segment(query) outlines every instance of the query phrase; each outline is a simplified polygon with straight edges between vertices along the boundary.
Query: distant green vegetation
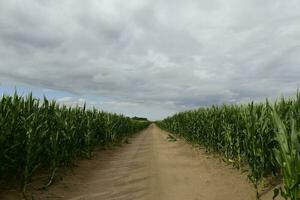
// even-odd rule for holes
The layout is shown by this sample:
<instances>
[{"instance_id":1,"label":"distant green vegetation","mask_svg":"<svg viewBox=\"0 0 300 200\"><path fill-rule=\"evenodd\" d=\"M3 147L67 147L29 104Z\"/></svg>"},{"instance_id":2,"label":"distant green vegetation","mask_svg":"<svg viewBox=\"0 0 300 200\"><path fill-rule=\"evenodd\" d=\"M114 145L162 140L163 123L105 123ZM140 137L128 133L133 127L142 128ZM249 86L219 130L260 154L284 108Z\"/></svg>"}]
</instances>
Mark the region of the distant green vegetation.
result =
<instances>
[{"instance_id":1,"label":"distant green vegetation","mask_svg":"<svg viewBox=\"0 0 300 200\"><path fill-rule=\"evenodd\" d=\"M23 193L26 189L27 184L37 169L42 168L48 169L49 173L49 180L47 186L53 182L59 168L63 167L72 166L77 159L83 157L90 158L94 147L98 146L102 147L116 144L124 141L133 134L147 127L150 123L143 121L136 121L122 115L113 114L100 111L95 109L89 110L84 107L68 107L64 105L59 105L54 101L50 101L45 98L41 100L35 98L30 94L25 97L19 96L16 94L12 96L4 95L0 100L0 182L4 183L9 179L19 180Z\"/></svg>"},{"instance_id":2,"label":"distant green vegetation","mask_svg":"<svg viewBox=\"0 0 300 200\"><path fill-rule=\"evenodd\" d=\"M143 121L148 121L148 119L147 118L139 117L135 117L137 116L131 118L134 120Z\"/></svg>"},{"instance_id":3,"label":"distant green vegetation","mask_svg":"<svg viewBox=\"0 0 300 200\"><path fill-rule=\"evenodd\" d=\"M158 123L160 127L171 132L183 137L192 143L200 145L204 147L211 152L216 152L224 156L225 160L233 164L238 168L244 165L249 166L251 171L249 177L257 189L264 177L272 175L283 175L284 179L284 188L276 189L274 194L278 194L280 190L282 196L295 200L300 198L300 141L299 143L300 136L299 132L300 124L300 95L298 92L295 99L286 99L282 98L274 104L270 104L267 100L265 103L250 103L246 105L229 105L215 106L179 113Z\"/></svg>"}]
</instances>

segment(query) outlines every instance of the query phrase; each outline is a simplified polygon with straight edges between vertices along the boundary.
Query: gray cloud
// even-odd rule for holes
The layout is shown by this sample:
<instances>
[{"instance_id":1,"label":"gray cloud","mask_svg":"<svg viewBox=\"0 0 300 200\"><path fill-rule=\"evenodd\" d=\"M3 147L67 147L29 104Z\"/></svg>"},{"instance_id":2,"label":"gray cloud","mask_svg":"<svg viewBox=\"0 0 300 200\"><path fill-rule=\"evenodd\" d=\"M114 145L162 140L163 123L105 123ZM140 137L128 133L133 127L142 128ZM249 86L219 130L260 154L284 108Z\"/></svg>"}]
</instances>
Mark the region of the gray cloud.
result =
<instances>
[{"instance_id":1,"label":"gray cloud","mask_svg":"<svg viewBox=\"0 0 300 200\"><path fill-rule=\"evenodd\" d=\"M232 0L214 0L210 1L198 0L179 1L137 0L124 1L120 0L58 1L45 1L31 0L24 2L13 0L0 2L0 79L13 84L25 84L70 92L82 96L92 95L106 98L110 100L102 104L90 102L113 112L122 112L129 115L140 115L152 118L160 118L178 111L204 105L239 102L252 99L257 100L282 94L290 95L295 92L299 85L300 65L300 3L296 0L269 0L265 1L255 0L244 1ZM62 102L77 103L76 99L65 98Z\"/></svg>"}]
</instances>

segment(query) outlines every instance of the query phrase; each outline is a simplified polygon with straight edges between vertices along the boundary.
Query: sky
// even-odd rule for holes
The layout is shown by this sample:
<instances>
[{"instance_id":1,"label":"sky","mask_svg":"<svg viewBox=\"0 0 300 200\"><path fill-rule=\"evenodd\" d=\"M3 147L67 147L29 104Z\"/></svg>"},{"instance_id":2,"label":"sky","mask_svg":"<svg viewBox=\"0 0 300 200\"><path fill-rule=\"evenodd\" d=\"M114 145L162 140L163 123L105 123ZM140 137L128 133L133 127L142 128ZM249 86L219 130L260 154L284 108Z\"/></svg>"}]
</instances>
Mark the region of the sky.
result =
<instances>
[{"instance_id":1,"label":"sky","mask_svg":"<svg viewBox=\"0 0 300 200\"><path fill-rule=\"evenodd\" d=\"M163 0L35 0L0 0L0 93L11 93L15 90L24 95L31 91L38 97L46 96L66 105L82 105L85 101L88 106L111 112L121 113L130 116L146 117L153 120L160 119L180 111L215 104L248 102L253 100L260 101L266 98L275 98L281 95L294 95L299 87L300 79L300 0Z\"/></svg>"}]
</instances>

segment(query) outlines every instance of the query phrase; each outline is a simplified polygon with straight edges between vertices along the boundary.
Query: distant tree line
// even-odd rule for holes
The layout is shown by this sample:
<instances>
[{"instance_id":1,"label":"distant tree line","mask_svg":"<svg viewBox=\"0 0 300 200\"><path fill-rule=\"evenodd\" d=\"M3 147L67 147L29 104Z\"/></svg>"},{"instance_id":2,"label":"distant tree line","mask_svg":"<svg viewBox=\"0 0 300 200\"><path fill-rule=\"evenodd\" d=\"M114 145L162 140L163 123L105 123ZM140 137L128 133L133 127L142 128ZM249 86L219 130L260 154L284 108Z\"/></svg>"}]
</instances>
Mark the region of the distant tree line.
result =
<instances>
[{"instance_id":1,"label":"distant tree line","mask_svg":"<svg viewBox=\"0 0 300 200\"><path fill-rule=\"evenodd\" d=\"M145 121L150 121L146 118L140 117L135 116L131 118L134 120Z\"/></svg>"}]
</instances>

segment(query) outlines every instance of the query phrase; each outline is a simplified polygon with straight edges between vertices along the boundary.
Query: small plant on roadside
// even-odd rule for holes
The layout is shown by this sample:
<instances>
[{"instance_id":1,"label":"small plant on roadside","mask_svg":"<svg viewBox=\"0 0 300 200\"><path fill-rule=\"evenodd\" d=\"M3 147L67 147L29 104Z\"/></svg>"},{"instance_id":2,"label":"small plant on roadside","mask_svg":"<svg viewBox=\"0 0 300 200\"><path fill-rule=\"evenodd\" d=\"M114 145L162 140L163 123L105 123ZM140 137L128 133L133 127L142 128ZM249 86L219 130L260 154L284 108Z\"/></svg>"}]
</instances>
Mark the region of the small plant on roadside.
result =
<instances>
[{"instance_id":1,"label":"small plant on roadside","mask_svg":"<svg viewBox=\"0 0 300 200\"><path fill-rule=\"evenodd\" d=\"M177 141L176 136L175 138L172 134L168 134L167 138L168 140L168 141L172 142Z\"/></svg>"}]
</instances>

